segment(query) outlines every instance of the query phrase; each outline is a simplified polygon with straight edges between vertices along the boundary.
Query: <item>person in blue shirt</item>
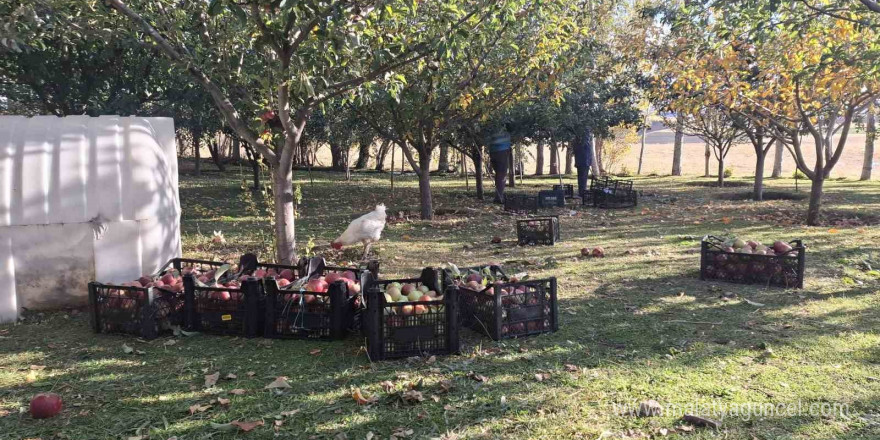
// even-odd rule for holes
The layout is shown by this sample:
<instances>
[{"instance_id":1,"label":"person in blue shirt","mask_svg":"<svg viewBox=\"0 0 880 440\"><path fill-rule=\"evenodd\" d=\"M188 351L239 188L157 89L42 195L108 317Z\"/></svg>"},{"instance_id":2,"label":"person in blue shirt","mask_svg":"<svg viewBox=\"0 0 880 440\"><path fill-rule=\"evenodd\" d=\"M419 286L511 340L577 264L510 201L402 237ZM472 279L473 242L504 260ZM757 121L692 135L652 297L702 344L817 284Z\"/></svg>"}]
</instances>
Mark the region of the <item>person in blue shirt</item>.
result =
<instances>
[{"instance_id":1,"label":"person in blue shirt","mask_svg":"<svg viewBox=\"0 0 880 440\"><path fill-rule=\"evenodd\" d=\"M578 194L582 197L588 189L587 183L589 178L589 174L590 168L593 162L592 146L592 134L587 127L583 136L577 139L574 145L574 149L573 153L577 170L578 188Z\"/></svg>"},{"instance_id":2,"label":"person in blue shirt","mask_svg":"<svg viewBox=\"0 0 880 440\"><path fill-rule=\"evenodd\" d=\"M511 149L511 139L506 127L503 127L492 136L489 146L490 163L493 169L495 176L495 203L504 203L504 192L507 179L509 150Z\"/></svg>"}]
</instances>

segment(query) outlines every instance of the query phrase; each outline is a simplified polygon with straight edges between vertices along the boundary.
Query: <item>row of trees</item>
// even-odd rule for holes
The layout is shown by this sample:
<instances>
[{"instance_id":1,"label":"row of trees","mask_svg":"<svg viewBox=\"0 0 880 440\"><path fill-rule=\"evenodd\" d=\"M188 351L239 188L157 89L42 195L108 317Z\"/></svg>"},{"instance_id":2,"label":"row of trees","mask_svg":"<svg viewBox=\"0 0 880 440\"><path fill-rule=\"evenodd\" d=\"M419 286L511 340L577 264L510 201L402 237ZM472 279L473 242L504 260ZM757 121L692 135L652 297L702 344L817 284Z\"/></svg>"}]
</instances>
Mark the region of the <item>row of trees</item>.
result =
<instances>
[{"instance_id":1,"label":"row of trees","mask_svg":"<svg viewBox=\"0 0 880 440\"><path fill-rule=\"evenodd\" d=\"M817 6L806 0L801 2L751 1L689 2L673 9L657 9L653 11L670 26L670 35L654 48L657 65L657 99L666 108L676 112L685 129L697 132L712 146L719 164L719 183L723 183L724 158L734 142L745 138L753 147L756 154L754 200L762 200L765 158L777 142L785 146L795 159L798 169L812 181L807 225L818 225L824 183L839 160L853 125L880 93L880 74L876 69L878 48L877 17L866 1L861 5ZM812 140L814 161L807 161L805 139ZM869 147L873 148L873 132L869 137Z\"/></svg>"},{"instance_id":2,"label":"row of trees","mask_svg":"<svg viewBox=\"0 0 880 440\"><path fill-rule=\"evenodd\" d=\"M295 252L293 171L296 165L312 166L319 147L329 146L334 169L365 168L373 155L380 170L389 151L399 151L419 179L422 218L432 219L431 158L439 155L440 169L447 169L452 156L466 157L476 172L476 193L482 197L487 138L503 126L509 127L515 145L539 145L535 157L540 173L544 168L543 145L550 146L550 164L570 163L570 150L589 130L594 137L595 174L614 161L615 126L645 129L648 107L675 114L676 145L671 173L681 175L681 138L684 133L700 135L712 148L719 163L719 183L723 184L724 158L733 143L747 139L756 151L755 199L762 199L764 161L775 144L787 148L813 183L808 223L817 223L823 182L837 162L851 126L875 97L877 86L872 68L876 17L868 2L816 6L807 1L781 6L775 1L689 2L672 7L620 0L572 0L551 3L526 0L451 0L440 2L345 0L111 0L76 2L41 0L0 6L0 95L7 98L7 111L28 113L169 115L193 142L197 155L203 142L220 167L222 151L216 135L246 149L257 180L260 161L270 168L278 262L291 262ZM813 165L803 159L803 136L814 138L817 158Z\"/></svg>"}]
</instances>

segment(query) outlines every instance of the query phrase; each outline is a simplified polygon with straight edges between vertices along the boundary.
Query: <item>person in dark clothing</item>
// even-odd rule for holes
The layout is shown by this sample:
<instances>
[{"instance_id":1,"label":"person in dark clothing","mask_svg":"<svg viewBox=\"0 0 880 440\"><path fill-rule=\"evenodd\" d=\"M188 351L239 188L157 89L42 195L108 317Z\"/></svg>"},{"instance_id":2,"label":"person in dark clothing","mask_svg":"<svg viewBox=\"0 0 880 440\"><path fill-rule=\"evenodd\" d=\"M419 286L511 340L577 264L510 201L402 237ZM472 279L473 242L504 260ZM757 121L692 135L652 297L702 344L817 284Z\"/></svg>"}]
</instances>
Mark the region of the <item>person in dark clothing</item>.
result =
<instances>
[{"instance_id":1,"label":"person in dark clothing","mask_svg":"<svg viewBox=\"0 0 880 440\"><path fill-rule=\"evenodd\" d=\"M578 194L582 196L588 189L589 172L593 161L592 146L592 136L589 129L585 129L584 135L575 142L573 153L577 170L578 188Z\"/></svg>"},{"instance_id":2,"label":"person in dark clothing","mask_svg":"<svg viewBox=\"0 0 880 440\"><path fill-rule=\"evenodd\" d=\"M511 146L510 136L506 129L501 128L492 138L489 146L490 162L495 175L495 188L496 194L494 199L495 203L503 203L506 180L509 165L508 161L509 153Z\"/></svg>"}]
</instances>

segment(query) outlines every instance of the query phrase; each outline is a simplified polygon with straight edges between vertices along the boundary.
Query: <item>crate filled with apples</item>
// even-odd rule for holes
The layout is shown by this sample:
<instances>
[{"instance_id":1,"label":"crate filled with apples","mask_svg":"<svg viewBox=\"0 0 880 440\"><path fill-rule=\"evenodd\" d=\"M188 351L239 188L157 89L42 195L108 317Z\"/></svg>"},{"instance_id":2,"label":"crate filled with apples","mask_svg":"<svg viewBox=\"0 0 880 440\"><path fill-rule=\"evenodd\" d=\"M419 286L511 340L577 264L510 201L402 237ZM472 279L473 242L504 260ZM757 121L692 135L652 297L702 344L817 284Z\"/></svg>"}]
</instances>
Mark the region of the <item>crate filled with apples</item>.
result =
<instances>
[{"instance_id":1,"label":"crate filled with apples","mask_svg":"<svg viewBox=\"0 0 880 440\"><path fill-rule=\"evenodd\" d=\"M214 334L256 337L262 332L263 292L262 285L258 276L278 273L279 276L292 278L296 276L296 267L292 266L267 265L258 265L255 257L246 259L244 256L235 271L228 263L207 270L198 266L187 266L182 268L185 296L185 326L187 330Z\"/></svg>"},{"instance_id":2,"label":"crate filled with apples","mask_svg":"<svg viewBox=\"0 0 880 440\"><path fill-rule=\"evenodd\" d=\"M777 240L770 245L766 245L759 242L736 237L727 237L705 236L701 244L701 265L700 276L701 280L714 280L747 284L754 284L790 288L803 288L806 249L801 240L795 240L788 242Z\"/></svg>"},{"instance_id":3,"label":"crate filled with apples","mask_svg":"<svg viewBox=\"0 0 880 440\"><path fill-rule=\"evenodd\" d=\"M157 274L145 275L134 281L115 284L93 282L89 284L89 305L91 325L96 333L122 333L136 335L146 339L154 339L164 330L183 325L185 320L185 300L183 275L195 270L207 272L223 265L223 262L216 262L175 258L166 263Z\"/></svg>"},{"instance_id":4,"label":"crate filled with apples","mask_svg":"<svg viewBox=\"0 0 880 440\"><path fill-rule=\"evenodd\" d=\"M485 334L495 340L514 338L558 331L557 279L553 277L545 279L527 279L527 276L507 276L499 266L492 265L483 267L459 268L451 264L445 270L447 281L457 288L460 306L460 320L462 325Z\"/></svg>"},{"instance_id":5,"label":"crate filled with apples","mask_svg":"<svg viewBox=\"0 0 880 440\"><path fill-rule=\"evenodd\" d=\"M324 259L315 257L300 267L307 276L296 279L284 277L269 277L264 280L266 299L264 337L271 338L312 339L341 339L354 329L356 319L362 311L361 284L358 274L359 268L349 268L326 265Z\"/></svg>"},{"instance_id":6,"label":"crate filled with apples","mask_svg":"<svg viewBox=\"0 0 880 440\"><path fill-rule=\"evenodd\" d=\"M362 283L365 287L367 308L363 323L363 327L367 340L368 354L372 360L428 355L441 355L459 352L457 291L444 288L439 269L424 268L419 278L388 280L375 280L369 272L362 273Z\"/></svg>"}]
</instances>

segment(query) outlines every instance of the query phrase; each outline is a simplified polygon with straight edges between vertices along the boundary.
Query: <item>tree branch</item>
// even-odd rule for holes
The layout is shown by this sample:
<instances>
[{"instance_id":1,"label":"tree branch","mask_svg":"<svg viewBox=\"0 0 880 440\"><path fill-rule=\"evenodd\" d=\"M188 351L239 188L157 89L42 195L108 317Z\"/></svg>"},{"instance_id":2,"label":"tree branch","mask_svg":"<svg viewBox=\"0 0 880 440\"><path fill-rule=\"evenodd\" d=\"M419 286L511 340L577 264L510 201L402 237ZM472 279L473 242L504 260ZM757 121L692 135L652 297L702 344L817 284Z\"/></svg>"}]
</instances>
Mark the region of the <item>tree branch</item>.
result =
<instances>
[{"instance_id":1,"label":"tree branch","mask_svg":"<svg viewBox=\"0 0 880 440\"><path fill-rule=\"evenodd\" d=\"M201 69L178 53L171 43L166 40L150 23L139 14L131 9L120 0L106 0L107 4L128 18L137 25L156 42L160 50L177 65L189 71L196 81L206 89L219 110L233 130L243 139L252 145L271 163L277 163L278 159L276 155L263 140L250 130L230 101L223 92Z\"/></svg>"}]
</instances>

